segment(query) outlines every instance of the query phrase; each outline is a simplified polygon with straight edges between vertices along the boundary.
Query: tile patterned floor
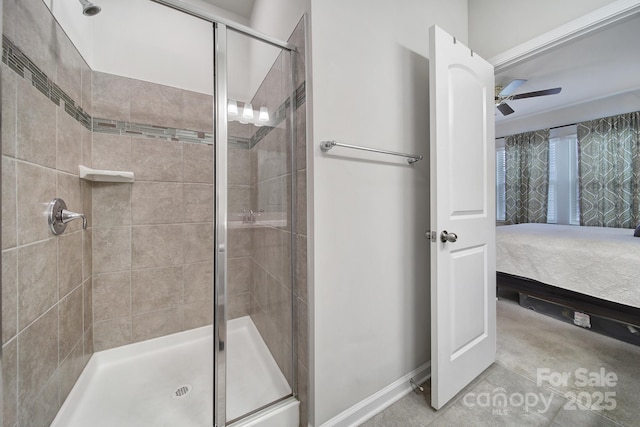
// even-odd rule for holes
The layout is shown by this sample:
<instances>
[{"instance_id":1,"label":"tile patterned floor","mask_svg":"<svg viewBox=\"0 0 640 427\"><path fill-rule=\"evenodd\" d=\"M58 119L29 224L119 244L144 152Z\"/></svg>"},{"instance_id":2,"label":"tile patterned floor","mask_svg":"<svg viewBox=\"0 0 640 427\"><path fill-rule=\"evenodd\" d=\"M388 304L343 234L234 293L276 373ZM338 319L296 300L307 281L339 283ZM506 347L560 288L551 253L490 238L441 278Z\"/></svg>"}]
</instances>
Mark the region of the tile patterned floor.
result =
<instances>
[{"instance_id":1,"label":"tile patterned floor","mask_svg":"<svg viewBox=\"0 0 640 427\"><path fill-rule=\"evenodd\" d=\"M498 301L498 346L496 362L440 411L433 410L430 405L430 385L428 380L424 394L411 393L363 424L362 427L475 426L550 426L554 427L615 426L640 426L640 347L635 346L570 325L523 308L509 301ZM609 377L610 386L592 383L583 385L583 378L602 380L602 368ZM591 407L601 397L605 398L601 405L612 409L590 410L588 404L591 400ZM508 397L507 406L501 406L500 392ZM566 372L572 374L564 381L559 380L559 375ZM614 386L612 376L612 372L618 377ZM549 376L545 376L539 369L546 369Z\"/></svg>"}]
</instances>

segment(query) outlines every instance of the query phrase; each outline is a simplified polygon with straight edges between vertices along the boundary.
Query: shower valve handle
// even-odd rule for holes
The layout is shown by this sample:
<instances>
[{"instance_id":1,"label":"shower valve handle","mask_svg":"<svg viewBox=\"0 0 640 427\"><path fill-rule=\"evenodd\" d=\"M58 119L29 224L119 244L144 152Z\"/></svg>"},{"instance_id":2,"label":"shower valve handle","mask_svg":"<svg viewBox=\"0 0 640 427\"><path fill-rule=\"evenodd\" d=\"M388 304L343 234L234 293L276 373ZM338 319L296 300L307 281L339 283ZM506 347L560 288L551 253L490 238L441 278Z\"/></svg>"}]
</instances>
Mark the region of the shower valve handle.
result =
<instances>
[{"instance_id":1,"label":"shower valve handle","mask_svg":"<svg viewBox=\"0 0 640 427\"><path fill-rule=\"evenodd\" d=\"M86 231L87 225L87 220L85 214L69 211L65 209L62 209L60 213L60 220L65 224L73 220L81 218L82 219L83 227Z\"/></svg>"},{"instance_id":2,"label":"shower valve handle","mask_svg":"<svg viewBox=\"0 0 640 427\"><path fill-rule=\"evenodd\" d=\"M50 202L48 210L48 223L51 230L54 235L62 234L65 230L68 222L78 219L82 219L83 225L83 229L87 229L87 217L83 214L70 211L66 209L67 207L65 202L61 199L56 198Z\"/></svg>"}]
</instances>

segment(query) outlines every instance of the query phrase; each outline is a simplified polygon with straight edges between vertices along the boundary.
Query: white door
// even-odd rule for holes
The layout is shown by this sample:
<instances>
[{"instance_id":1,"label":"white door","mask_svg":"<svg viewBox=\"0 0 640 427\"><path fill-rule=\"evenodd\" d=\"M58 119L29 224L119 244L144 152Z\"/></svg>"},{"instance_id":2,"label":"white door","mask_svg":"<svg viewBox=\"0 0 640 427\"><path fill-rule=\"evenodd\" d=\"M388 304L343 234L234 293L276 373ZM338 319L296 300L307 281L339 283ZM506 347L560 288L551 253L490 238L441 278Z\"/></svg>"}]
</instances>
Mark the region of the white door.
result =
<instances>
[{"instance_id":1,"label":"white door","mask_svg":"<svg viewBox=\"0 0 640 427\"><path fill-rule=\"evenodd\" d=\"M495 267L495 161L494 134L494 67L435 25L430 30L430 113L431 139L430 143L431 193L431 332L432 406L438 410L495 361L496 346Z\"/></svg>"}]
</instances>

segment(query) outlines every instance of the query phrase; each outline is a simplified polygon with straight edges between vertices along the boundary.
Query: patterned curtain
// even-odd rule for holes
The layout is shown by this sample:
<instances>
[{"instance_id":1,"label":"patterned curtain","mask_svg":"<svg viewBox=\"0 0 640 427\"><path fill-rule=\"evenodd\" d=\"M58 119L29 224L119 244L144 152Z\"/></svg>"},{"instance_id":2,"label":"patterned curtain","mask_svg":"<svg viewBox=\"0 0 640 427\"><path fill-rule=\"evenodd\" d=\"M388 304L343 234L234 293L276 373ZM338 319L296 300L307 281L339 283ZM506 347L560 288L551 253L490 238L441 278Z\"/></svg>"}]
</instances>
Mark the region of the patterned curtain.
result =
<instances>
[{"instance_id":1,"label":"patterned curtain","mask_svg":"<svg viewBox=\"0 0 640 427\"><path fill-rule=\"evenodd\" d=\"M579 123L577 129L579 153L580 217L581 225L592 226L626 228L635 228L640 221L640 112L626 114Z\"/></svg>"},{"instance_id":2,"label":"patterned curtain","mask_svg":"<svg viewBox=\"0 0 640 427\"><path fill-rule=\"evenodd\" d=\"M505 137L505 154L506 176L505 180L506 214L505 222L509 224L528 223L547 223L549 172L549 129L535 131Z\"/></svg>"}]
</instances>

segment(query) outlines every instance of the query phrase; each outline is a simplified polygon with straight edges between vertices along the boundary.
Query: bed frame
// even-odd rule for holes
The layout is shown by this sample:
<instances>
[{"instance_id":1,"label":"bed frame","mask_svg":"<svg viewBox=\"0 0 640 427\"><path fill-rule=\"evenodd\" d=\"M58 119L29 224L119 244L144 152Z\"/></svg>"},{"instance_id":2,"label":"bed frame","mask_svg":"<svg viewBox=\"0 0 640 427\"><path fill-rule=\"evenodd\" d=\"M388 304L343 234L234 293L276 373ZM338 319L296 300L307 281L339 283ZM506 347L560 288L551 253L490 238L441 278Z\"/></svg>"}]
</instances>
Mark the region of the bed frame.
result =
<instances>
[{"instance_id":1,"label":"bed frame","mask_svg":"<svg viewBox=\"0 0 640 427\"><path fill-rule=\"evenodd\" d=\"M517 294L520 305L532 309L573 324L575 312L587 314L591 317L591 330L640 346L640 308L638 308L604 300L587 295L546 284L530 279L501 272L497 272L497 290L499 296L509 298L509 294Z\"/></svg>"}]
</instances>

